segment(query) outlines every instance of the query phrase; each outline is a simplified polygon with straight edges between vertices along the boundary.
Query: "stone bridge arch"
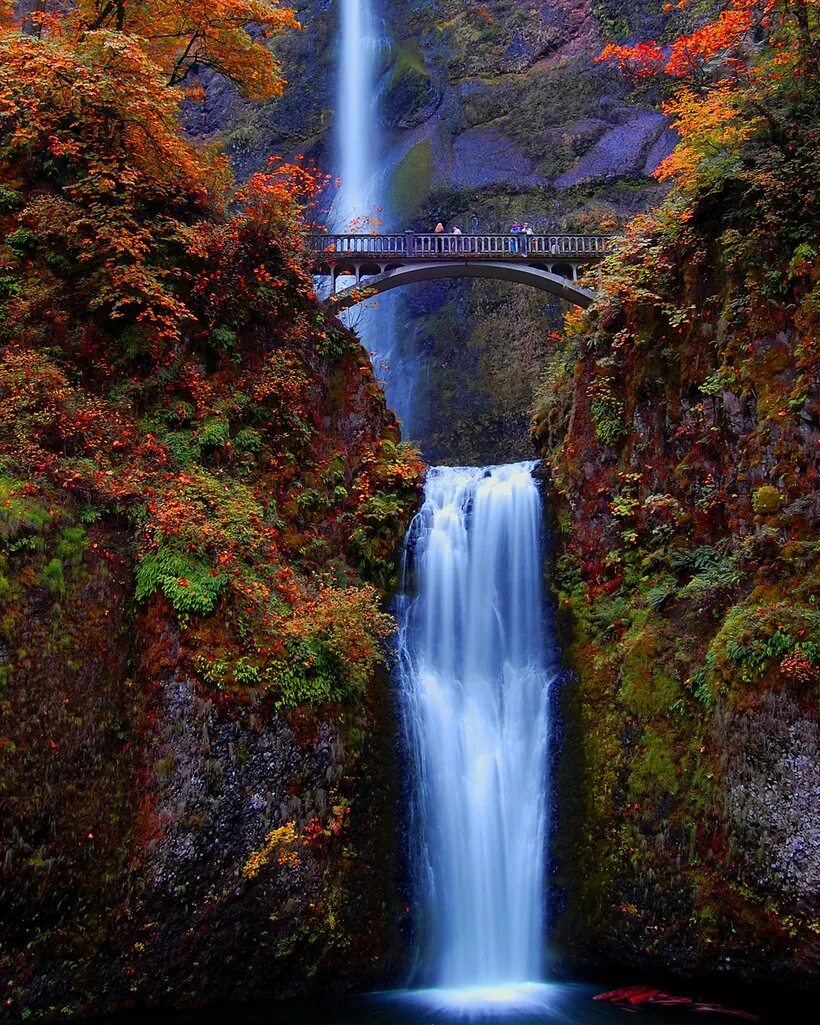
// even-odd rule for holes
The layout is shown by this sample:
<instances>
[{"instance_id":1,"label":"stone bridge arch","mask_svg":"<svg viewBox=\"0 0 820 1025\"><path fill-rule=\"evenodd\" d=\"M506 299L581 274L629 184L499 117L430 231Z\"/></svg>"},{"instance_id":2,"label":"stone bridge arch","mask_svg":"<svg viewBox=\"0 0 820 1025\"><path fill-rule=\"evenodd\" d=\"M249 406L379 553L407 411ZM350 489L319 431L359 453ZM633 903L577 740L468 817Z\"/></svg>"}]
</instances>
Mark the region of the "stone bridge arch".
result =
<instances>
[{"instance_id":1,"label":"stone bridge arch","mask_svg":"<svg viewBox=\"0 0 820 1025\"><path fill-rule=\"evenodd\" d=\"M366 265L361 267L357 284L332 295L324 302L336 314L387 291L411 284L451 278L483 278L517 283L536 288L582 308L587 308L594 299L594 293L568 277L542 267L493 261L470 262L443 261L435 263L406 264L374 273ZM340 267L340 274L347 270Z\"/></svg>"},{"instance_id":2,"label":"stone bridge arch","mask_svg":"<svg viewBox=\"0 0 820 1025\"><path fill-rule=\"evenodd\" d=\"M486 278L523 284L546 292L582 308L589 307L594 297L594 292L578 283L579 273L612 251L612 239L605 236L504 234L500 235L426 234L407 232L390 234L313 235L307 238L307 247L313 262L312 271L315 276L330 278L330 295L325 304L334 312L339 312L387 291L410 284L447 278ZM350 276L355 278L356 285L337 292L338 279Z\"/></svg>"}]
</instances>

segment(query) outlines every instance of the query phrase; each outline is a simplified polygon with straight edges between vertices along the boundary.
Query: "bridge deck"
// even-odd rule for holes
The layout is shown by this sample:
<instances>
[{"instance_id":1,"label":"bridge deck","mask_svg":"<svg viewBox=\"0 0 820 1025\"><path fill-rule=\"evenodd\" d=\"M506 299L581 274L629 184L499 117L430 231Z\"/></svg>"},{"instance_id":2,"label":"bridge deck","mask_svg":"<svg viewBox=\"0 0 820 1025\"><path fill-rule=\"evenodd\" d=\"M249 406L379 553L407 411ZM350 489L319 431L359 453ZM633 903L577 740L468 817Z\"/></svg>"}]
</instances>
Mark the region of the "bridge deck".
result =
<instances>
[{"instance_id":1,"label":"bridge deck","mask_svg":"<svg viewBox=\"0 0 820 1025\"><path fill-rule=\"evenodd\" d=\"M333 234L308 236L307 247L318 263L334 264L346 261L361 262L367 260L395 262L410 260L415 263L423 261L451 260L455 257L482 260L499 260L522 262L537 260L565 260L577 263L600 260L613 250L613 239L608 236L503 234L480 235L420 233L407 232L388 234Z\"/></svg>"}]
</instances>

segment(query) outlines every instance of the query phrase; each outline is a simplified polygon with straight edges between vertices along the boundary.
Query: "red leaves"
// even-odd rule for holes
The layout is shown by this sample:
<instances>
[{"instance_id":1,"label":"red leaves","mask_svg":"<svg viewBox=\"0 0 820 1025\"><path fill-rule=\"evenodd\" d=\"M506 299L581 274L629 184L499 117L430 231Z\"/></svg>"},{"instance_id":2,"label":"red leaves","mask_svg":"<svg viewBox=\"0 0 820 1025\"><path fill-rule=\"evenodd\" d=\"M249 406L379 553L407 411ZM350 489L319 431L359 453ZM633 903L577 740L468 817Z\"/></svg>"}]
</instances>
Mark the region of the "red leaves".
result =
<instances>
[{"instance_id":1,"label":"red leaves","mask_svg":"<svg viewBox=\"0 0 820 1025\"><path fill-rule=\"evenodd\" d=\"M621 988L597 995L593 999L598 1002L603 1001L635 1008L649 1006L675 1008L687 1008L700 1013L713 1013L726 1016L730 1016L750 1021L760 1021L759 1017L748 1012L726 1008L720 1005L701 1002L685 996L675 996L655 987L634 985Z\"/></svg>"},{"instance_id":2,"label":"red leaves","mask_svg":"<svg viewBox=\"0 0 820 1025\"><path fill-rule=\"evenodd\" d=\"M596 59L613 63L623 72L635 78L648 78L663 75L690 82L701 78L707 71L735 77L745 71L744 51L749 34L756 25L767 22L778 0L730 0L714 18L691 33L680 36L668 47L662 47L654 40L628 45L608 44Z\"/></svg>"},{"instance_id":3,"label":"red leaves","mask_svg":"<svg viewBox=\"0 0 820 1025\"><path fill-rule=\"evenodd\" d=\"M596 62L609 62L615 64L619 71L626 73L636 78L644 78L655 77L664 70L665 58L662 48L654 41L636 43L630 46L626 45L607 44L603 50L596 58Z\"/></svg>"},{"instance_id":4,"label":"red leaves","mask_svg":"<svg viewBox=\"0 0 820 1025\"><path fill-rule=\"evenodd\" d=\"M724 0L708 21L664 47L653 40L625 46L608 45L597 59L614 63L624 73L635 79L666 77L674 81L675 91L664 109L674 117L681 142L658 170L659 179L672 179L689 192L729 175L742 173L744 164L741 155L743 144L768 120L770 126L778 123L776 93L787 79L795 83L816 73L816 45L809 30L801 29L792 6L780 0Z\"/></svg>"}]
</instances>

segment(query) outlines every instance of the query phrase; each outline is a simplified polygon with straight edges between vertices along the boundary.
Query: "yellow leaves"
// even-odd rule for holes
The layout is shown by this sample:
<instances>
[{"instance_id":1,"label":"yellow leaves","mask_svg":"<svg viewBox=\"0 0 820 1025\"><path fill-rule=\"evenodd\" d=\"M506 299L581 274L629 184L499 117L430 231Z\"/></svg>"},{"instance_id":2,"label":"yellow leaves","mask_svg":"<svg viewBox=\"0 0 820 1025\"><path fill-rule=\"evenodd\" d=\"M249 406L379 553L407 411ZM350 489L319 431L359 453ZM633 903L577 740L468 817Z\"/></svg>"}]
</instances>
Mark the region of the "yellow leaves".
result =
<instances>
[{"instance_id":1,"label":"yellow leaves","mask_svg":"<svg viewBox=\"0 0 820 1025\"><path fill-rule=\"evenodd\" d=\"M298 852L294 849L299 839L294 822L290 822L285 825L271 831L268 835L262 848L250 855L242 869L242 874L245 879L252 880L276 857L279 866L292 868L298 866L299 860Z\"/></svg>"},{"instance_id":2,"label":"yellow leaves","mask_svg":"<svg viewBox=\"0 0 820 1025\"><path fill-rule=\"evenodd\" d=\"M738 159L741 146L757 129L760 119L751 116L740 108L744 98L729 85L724 84L715 87L705 95L690 89L683 89L665 105L665 112L673 116L681 141L671 155L664 160L656 171L656 176L661 180L672 180L681 188L689 190L708 183L711 176L725 175L733 162Z\"/></svg>"},{"instance_id":3,"label":"yellow leaves","mask_svg":"<svg viewBox=\"0 0 820 1025\"><path fill-rule=\"evenodd\" d=\"M105 169L116 190L121 189L120 170L125 163L134 171L165 181L187 182L208 172L193 148L182 144L178 120L179 96L162 87L158 69L135 41L114 33L100 31L89 33L73 47L56 38L41 40L29 37L5 36L0 42L0 108L7 122L5 144L13 149L37 142L56 157L95 160L98 171Z\"/></svg>"},{"instance_id":4,"label":"yellow leaves","mask_svg":"<svg viewBox=\"0 0 820 1025\"><path fill-rule=\"evenodd\" d=\"M378 641L389 637L395 631L395 622L391 616L381 611L378 592L370 584L341 589L322 585L315 596L305 598L299 608L299 615L287 619L282 625L283 636L295 640L307 639L320 642L325 649L338 657L345 668L349 681L362 686L366 684L375 666L384 660Z\"/></svg>"},{"instance_id":5,"label":"yellow leaves","mask_svg":"<svg viewBox=\"0 0 820 1025\"><path fill-rule=\"evenodd\" d=\"M273 0L121 0L101 4L98 0L80 0L80 28L84 32L106 29L139 39L146 52L161 70L167 84L175 86L185 82L194 69L206 69L227 77L248 99L263 100L281 95L284 85L279 63L263 41L268 38L300 27L293 12Z\"/></svg>"}]
</instances>

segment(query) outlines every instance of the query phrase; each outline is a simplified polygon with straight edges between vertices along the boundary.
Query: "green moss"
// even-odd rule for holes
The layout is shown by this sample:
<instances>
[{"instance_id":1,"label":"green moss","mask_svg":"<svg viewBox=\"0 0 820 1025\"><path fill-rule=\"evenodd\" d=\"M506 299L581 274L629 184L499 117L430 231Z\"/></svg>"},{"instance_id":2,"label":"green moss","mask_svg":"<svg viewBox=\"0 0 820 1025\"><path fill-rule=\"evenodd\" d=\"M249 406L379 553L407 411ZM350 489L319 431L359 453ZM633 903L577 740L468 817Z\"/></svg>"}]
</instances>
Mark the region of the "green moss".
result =
<instances>
[{"instance_id":1,"label":"green moss","mask_svg":"<svg viewBox=\"0 0 820 1025\"><path fill-rule=\"evenodd\" d=\"M387 82L382 102L384 108L388 113L391 123L401 126L409 126L419 122L424 107L430 103L433 98L433 83L425 65L423 56L417 42L412 40L395 45L395 53L396 59Z\"/></svg>"},{"instance_id":2,"label":"green moss","mask_svg":"<svg viewBox=\"0 0 820 1025\"><path fill-rule=\"evenodd\" d=\"M40 577L40 582L53 593L58 594L64 594L66 588L62 562L56 558L49 561L44 568Z\"/></svg>"},{"instance_id":3,"label":"green moss","mask_svg":"<svg viewBox=\"0 0 820 1025\"><path fill-rule=\"evenodd\" d=\"M647 623L637 628L624 640L620 695L625 705L637 715L647 718L668 713L683 694L678 681L667 668L671 660L667 645L664 641L654 617L650 617Z\"/></svg>"},{"instance_id":4,"label":"green moss","mask_svg":"<svg viewBox=\"0 0 820 1025\"><path fill-rule=\"evenodd\" d=\"M759 488L754 491L752 499L753 508L756 513L763 515L773 515L780 511L784 503L784 496L777 488L767 485Z\"/></svg>"},{"instance_id":5,"label":"green moss","mask_svg":"<svg viewBox=\"0 0 820 1025\"><path fill-rule=\"evenodd\" d=\"M649 800L656 801L667 795L673 795L678 792L679 784L675 762L671 753L668 733L663 730L646 729L641 745L632 761L629 779L629 790L630 798L638 802Z\"/></svg>"},{"instance_id":6,"label":"green moss","mask_svg":"<svg viewBox=\"0 0 820 1025\"><path fill-rule=\"evenodd\" d=\"M43 542L40 536L47 528L51 520L49 510L42 504L26 493L26 483L12 476L0 473L0 545L11 551L41 547Z\"/></svg>"},{"instance_id":7,"label":"green moss","mask_svg":"<svg viewBox=\"0 0 820 1025\"><path fill-rule=\"evenodd\" d=\"M62 531L56 547L56 555L66 567L74 570L83 564L85 553L90 544L85 529L81 526L67 527Z\"/></svg>"},{"instance_id":8,"label":"green moss","mask_svg":"<svg viewBox=\"0 0 820 1025\"><path fill-rule=\"evenodd\" d=\"M409 222L429 196L433 174L433 150L430 141L425 139L411 148L397 167L392 183L390 197L390 206L399 222Z\"/></svg>"}]
</instances>

